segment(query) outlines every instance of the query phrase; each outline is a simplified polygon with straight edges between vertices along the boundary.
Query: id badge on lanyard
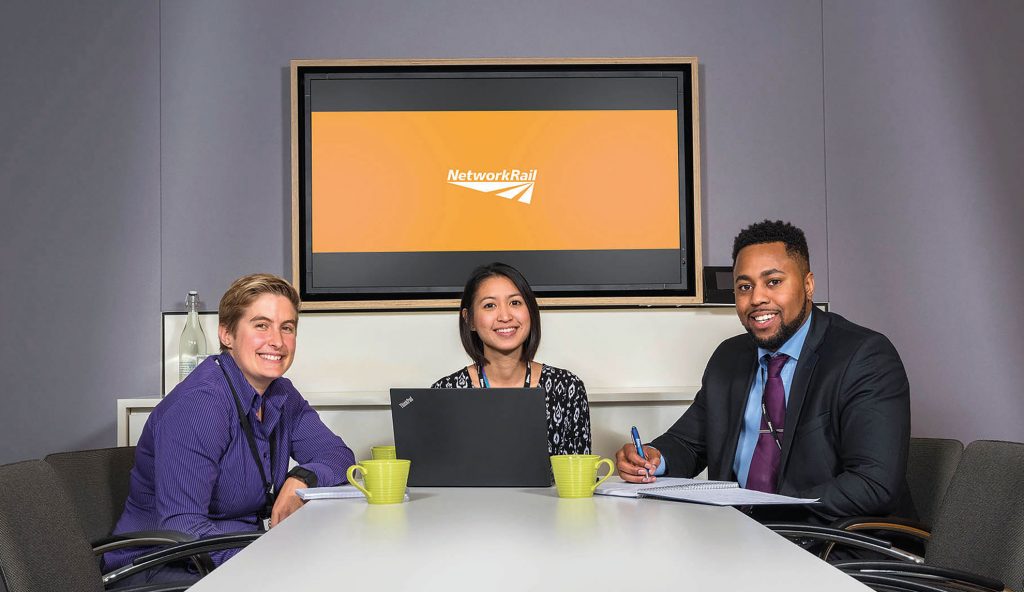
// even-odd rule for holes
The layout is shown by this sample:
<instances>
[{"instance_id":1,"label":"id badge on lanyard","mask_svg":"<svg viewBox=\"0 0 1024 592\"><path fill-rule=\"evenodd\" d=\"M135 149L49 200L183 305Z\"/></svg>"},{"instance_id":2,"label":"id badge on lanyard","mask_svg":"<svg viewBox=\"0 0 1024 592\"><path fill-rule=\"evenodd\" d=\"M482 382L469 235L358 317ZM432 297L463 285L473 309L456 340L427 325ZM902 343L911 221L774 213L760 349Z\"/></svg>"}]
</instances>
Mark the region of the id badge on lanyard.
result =
<instances>
[{"instance_id":1,"label":"id badge on lanyard","mask_svg":"<svg viewBox=\"0 0 1024 592\"><path fill-rule=\"evenodd\" d=\"M264 492L265 501L262 510L258 513L258 517L262 530L265 532L270 530L270 526L272 511L276 499L276 495L273 483L265 483Z\"/></svg>"}]
</instances>

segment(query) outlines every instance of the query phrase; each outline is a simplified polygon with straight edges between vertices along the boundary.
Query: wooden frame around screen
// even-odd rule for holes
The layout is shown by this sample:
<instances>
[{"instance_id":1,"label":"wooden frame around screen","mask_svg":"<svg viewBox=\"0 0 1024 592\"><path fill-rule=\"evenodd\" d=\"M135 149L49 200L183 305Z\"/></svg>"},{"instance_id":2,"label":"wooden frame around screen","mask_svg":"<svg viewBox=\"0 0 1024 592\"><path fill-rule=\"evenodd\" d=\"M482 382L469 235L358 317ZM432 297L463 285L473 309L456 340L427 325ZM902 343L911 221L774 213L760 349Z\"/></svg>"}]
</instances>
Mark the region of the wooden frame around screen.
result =
<instances>
[{"instance_id":1,"label":"wooden frame around screen","mask_svg":"<svg viewBox=\"0 0 1024 592\"><path fill-rule=\"evenodd\" d=\"M291 110L292 276L293 283L299 290L301 281L299 227L299 122L298 69L304 67L444 66L579 65L688 64L691 68L692 102L691 117L693 152L692 167L689 173L693 181L693 253L687 253L688 263L694 270L695 292L693 296L651 296L605 297L595 296L539 298L541 307L610 307L698 305L703 303L703 275L701 219L701 168L698 59L694 57L632 57L628 58L531 58L421 59L342 59L332 60L296 59L290 61ZM433 299L385 300L320 301L303 301L302 310L397 310L458 309L458 299Z\"/></svg>"}]
</instances>

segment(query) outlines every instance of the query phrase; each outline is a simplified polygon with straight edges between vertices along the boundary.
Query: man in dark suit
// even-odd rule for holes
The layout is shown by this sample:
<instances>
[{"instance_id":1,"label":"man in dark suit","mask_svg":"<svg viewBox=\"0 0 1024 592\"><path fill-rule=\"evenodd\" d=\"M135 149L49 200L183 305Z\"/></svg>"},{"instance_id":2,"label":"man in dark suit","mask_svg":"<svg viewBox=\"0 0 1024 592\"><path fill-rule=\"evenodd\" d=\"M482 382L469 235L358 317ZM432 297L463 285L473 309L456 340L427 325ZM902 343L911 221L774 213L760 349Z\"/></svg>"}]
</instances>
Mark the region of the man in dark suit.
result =
<instances>
[{"instance_id":1,"label":"man in dark suit","mask_svg":"<svg viewBox=\"0 0 1024 592\"><path fill-rule=\"evenodd\" d=\"M710 479L737 481L745 488L821 500L819 505L759 509L755 516L765 519L803 520L820 523L851 515L914 515L905 480L910 429L909 382L897 351L885 336L813 307L814 281L804 232L788 223L764 221L744 229L735 239L733 253L737 315L748 334L729 338L710 357L696 400L667 432L644 447L645 460L630 443L616 453L618 473L627 482L654 482L657 476L692 477L707 467Z\"/></svg>"}]
</instances>

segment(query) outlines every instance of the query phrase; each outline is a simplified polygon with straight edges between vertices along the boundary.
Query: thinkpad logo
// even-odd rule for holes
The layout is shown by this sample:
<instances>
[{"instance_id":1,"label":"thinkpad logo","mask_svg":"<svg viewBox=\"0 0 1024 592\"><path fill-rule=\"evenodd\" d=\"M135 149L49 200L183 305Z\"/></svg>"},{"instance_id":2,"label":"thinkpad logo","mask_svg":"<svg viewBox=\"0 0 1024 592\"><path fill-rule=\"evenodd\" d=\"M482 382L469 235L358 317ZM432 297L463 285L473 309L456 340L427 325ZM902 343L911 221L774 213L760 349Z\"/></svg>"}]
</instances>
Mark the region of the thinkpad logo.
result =
<instances>
[{"instance_id":1,"label":"thinkpad logo","mask_svg":"<svg viewBox=\"0 0 1024 592\"><path fill-rule=\"evenodd\" d=\"M534 187L537 177L537 169L526 170L514 169L506 169L498 171L477 171L471 170L449 169L447 179L448 184L455 185L476 191L493 195L527 204L531 203Z\"/></svg>"},{"instance_id":2,"label":"thinkpad logo","mask_svg":"<svg viewBox=\"0 0 1024 592\"><path fill-rule=\"evenodd\" d=\"M404 408L413 402L413 398L412 397L408 397L407 399L399 403L400 408Z\"/></svg>"}]
</instances>

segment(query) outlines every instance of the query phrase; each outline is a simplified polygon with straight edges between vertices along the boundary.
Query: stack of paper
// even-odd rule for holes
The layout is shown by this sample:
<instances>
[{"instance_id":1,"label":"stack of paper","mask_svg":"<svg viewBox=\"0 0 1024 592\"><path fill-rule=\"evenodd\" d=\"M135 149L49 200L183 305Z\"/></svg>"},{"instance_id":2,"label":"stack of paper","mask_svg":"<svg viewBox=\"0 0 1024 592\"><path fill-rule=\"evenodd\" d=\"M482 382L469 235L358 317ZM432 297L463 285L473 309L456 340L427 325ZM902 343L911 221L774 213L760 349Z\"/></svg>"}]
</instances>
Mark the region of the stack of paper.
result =
<instances>
[{"instance_id":1,"label":"stack of paper","mask_svg":"<svg viewBox=\"0 0 1024 592\"><path fill-rule=\"evenodd\" d=\"M303 488L296 489L296 493L301 500L305 501L320 499L334 499L357 498L363 498L364 494L352 485L343 485L331 487Z\"/></svg>"},{"instance_id":2,"label":"stack of paper","mask_svg":"<svg viewBox=\"0 0 1024 592\"><path fill-rule=\"evenodd\" d=\"M363 493L351 485L343 485L339 486L296 489L296 493L301 500L306 501L324 499L364 499L365 497ZM404 498L405 501L409 501L408 488Z\"/></svg>"},{"instance_id":3,"label":"stack of paper","mask_svg":"<svg viewBox=\"0 0 1024 592\"><path fill-rule=\"evenodd\" d=\"M633 484L618 480L614 481L610 480L596 489L595 494L624 497L653 498L726 506L773 505L810 504L818 503L818 499L791 497L740 488L736 482L714 481L679 478L659 478L655 483L645 484Z\"/></svg>"}]
</instances>

